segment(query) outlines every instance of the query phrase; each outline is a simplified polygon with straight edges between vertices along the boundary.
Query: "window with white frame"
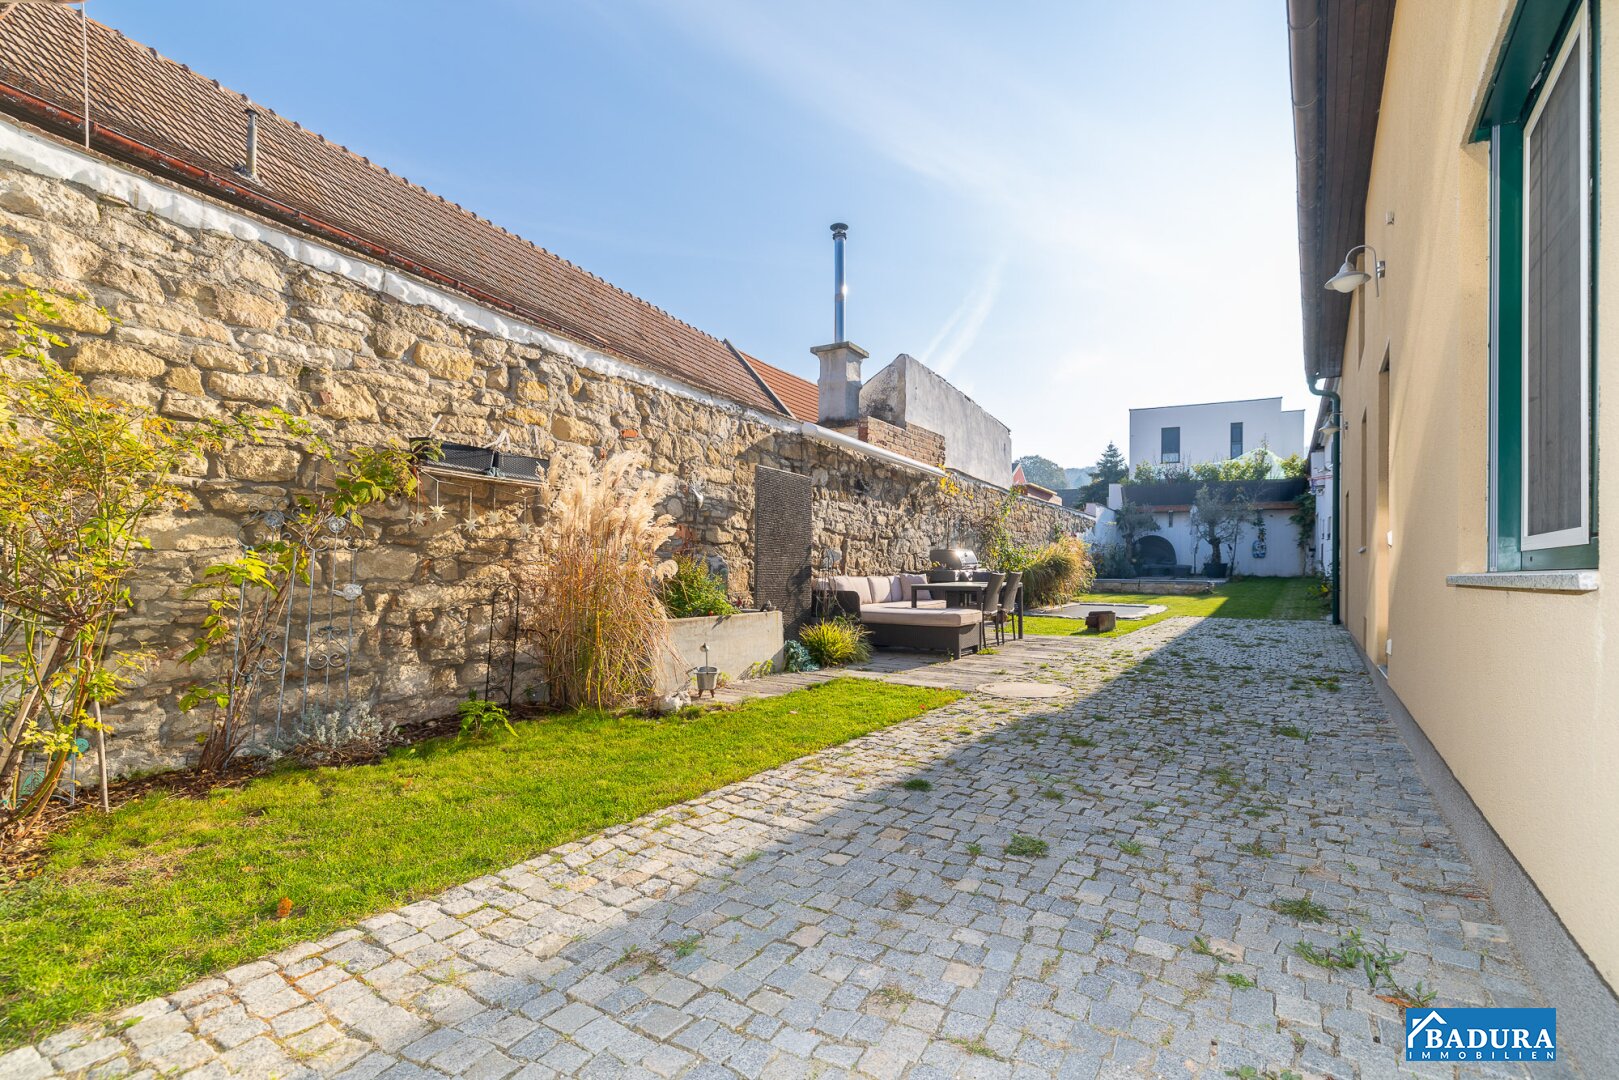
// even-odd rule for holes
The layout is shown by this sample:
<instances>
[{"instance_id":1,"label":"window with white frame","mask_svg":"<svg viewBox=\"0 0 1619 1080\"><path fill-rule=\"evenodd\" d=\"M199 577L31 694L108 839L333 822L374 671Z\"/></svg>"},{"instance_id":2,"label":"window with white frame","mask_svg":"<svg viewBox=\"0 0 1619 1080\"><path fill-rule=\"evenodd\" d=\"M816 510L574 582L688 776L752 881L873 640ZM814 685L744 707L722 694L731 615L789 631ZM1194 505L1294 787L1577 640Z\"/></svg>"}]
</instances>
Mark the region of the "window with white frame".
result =
<instances>
[{"instance_id":1,"label":"window with white frame","mask_svg":"<svg viewBox=\"0 0 1619 1080\"><path fill-rule=\"evenodd\" d=\"M1592 421L1595 327L1592 302L1592 209L1595 192L1592 108L1593 4L1551 0L1520 0L1479 127L1491 140L1492 185L1491 218L1492 503L1492 569L1505 570L1595 567L1596 561L1594 490L1595 448Z\"/></svg>"},{"instance_id":2,"label":"window with white frame","mask_svg":"<svg viewBox=\"0 0 1619 1080\"><path fill-rule=\"evenodd\" d=\"M1589 201L1586 197L1589 147L1586 39L1583 26L1574 26L1566 38L1524 128L1523 172L1522 347L1523 547L1543 548L1582 544L1589 540Z\"/></svg>"}]
</instances>

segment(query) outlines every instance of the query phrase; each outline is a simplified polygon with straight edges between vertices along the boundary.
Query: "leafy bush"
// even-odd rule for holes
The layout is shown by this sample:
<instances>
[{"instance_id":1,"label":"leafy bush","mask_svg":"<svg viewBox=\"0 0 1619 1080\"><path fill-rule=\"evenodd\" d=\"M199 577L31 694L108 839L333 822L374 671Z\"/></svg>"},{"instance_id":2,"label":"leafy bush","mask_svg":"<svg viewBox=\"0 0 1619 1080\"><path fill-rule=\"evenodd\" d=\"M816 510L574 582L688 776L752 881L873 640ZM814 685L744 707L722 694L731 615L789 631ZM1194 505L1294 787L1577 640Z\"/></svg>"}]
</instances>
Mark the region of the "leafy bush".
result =
<instances>
[{"instance_id":1,"label":"leafy bush","mask_svg":"<svg viewBox=\"0 0 1619 1080\"><path fill-rule=\"evenodd\" d=\"M1097 553L1098 576L1108 578L1126 578L1134 576L1134 566L1123 543L1113 543L1100 548Z\"/></svg>"},{"instance_id":2,"label":"leafy bush","mask_svg":"<svg viewBox=\"0 0 1619 1080\"><path fill-rule=\"evenodd\" d=\"M982 559L983 567L996 572L1007 573L1027 570L1038 556L1041 549L1008 541L996 544Z\"/></svg>"},{"instance_id":3,"label":"leafy bush","mask_svg":"<svg viewBox=\"0 0 1619 1080\"><path fill-rule=\"evenodd\" d=\"M833 667L862 662L870 659L872 653L868 629L845 618L834 618L808 626L800 633L800 640L814 662L822 667Z\"/></svg>"},{"instance_id":4,"label":"leafy bush","mask_svg":"<svg viewBox=\"0 0 1619 1080\"><path fill-rule=\"evenodd\" d=\"M1095 578L1095 570L1086 544L1075 536L1054 541L1036 552L1023 570L1023 585L1026 606L1035 607L1064 603L1087 589Z\"/></svg>"},{"instance_id":5,"label":"leafy bush","mask_svg":"<svg viewBox=\"0 0 1619 1080\"><path fill-rule=\"evenodd\" d=\"M457 710L460 718L460 732L463 736L478 737L484 733L485 725L493 726L498 724L511 734L516 734L511 725L507 709L497 702L478 698L470 690L467 699L459 703Z\"/></svg>"},{"instance_id":6,"label":"leafy bush","mask_svg":"<svg viewBox=\"0 0 1619 1080\"><path fill-rule=\"evenodd\" d=\"M813 658L804 644L796 640L790 640L784 643L784 671L790 673L803 672L819 670L819 665Z\"/></svg>"},{"instance_id":7,"label":"leafy bush","mask_svg":"<svg viewBox=\"0 0 1619 1080\"><path fill-rule=\"evenodd\" d=\"M733 615L739 610L728 600L725 581L713 573L704 561L690 554L676 557L674 573L663 583L661 595L663 604L670 618Z\"/></svg>"}]
</instances>

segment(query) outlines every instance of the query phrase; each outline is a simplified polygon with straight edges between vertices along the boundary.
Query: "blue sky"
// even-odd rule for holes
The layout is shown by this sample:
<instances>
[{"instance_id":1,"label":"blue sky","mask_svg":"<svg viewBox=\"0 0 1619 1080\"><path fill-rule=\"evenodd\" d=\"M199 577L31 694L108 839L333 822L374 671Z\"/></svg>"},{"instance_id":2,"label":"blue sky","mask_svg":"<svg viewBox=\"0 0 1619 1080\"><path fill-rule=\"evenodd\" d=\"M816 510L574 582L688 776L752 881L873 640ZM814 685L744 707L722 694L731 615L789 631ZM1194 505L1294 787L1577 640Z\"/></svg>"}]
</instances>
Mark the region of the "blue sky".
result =
<instances>
[{"instance_id":1,"label":"blue sky","mask_svg":"<svg viewBox=\"0 0 1619 1080\"><path fill-rule=\"evenodd\" d=\"M850 223L848 337L871 352L870 372L903 351L930 363L1013 427L1014 453L1040 453L1069 466L1090 464L1110 438L1125 446L1128 407L1283 394L1290 409L1312 403L1302 384L1285 16L1278 0L1140 6L1113 2L981 3L718 0L594 2L366 0L225 5L214 0L90 0L91 15L758 356L814 379L813 346L831 339L831 221Z\"/></svg>"}]
</instances>

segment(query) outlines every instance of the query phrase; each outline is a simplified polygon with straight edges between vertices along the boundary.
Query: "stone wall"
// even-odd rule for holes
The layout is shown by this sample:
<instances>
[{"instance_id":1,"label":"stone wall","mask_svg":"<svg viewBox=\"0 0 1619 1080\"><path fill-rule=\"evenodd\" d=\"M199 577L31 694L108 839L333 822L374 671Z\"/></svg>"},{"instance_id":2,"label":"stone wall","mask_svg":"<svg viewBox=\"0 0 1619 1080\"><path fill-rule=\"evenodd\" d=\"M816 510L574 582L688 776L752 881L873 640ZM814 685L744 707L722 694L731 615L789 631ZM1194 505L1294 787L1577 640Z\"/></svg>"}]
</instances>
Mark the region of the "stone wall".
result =
<instances>
[{"instance_id":1,"label":"stone wall","mask_svg":"<svg viewBox=\"0 0 1619 1080\"><path fill-rule=\"evenodd\" d=\"M504 434L512 451L548 459L551 480L627 448L643 454L649 471L679 478L665 506L689 545L725 559L734 596L750 599L752 479L761 464L813 477L815 543L841 549L848 573L921 569L929 552L1007 496L1001 490L965 482L957 495L938 476L808 437L795 422L769 417L642 373L582 363L576 346L535 344L534 331L494 333L432 305L407 303L350 275L316 268L232 224L231 232L176 223L181 216L140 210L89 185L50 179L0 162L0 282L86 294L112 318L86 307L71 309L66 362L100 394L132 400L177 421L277 405L304 419L338 447L399 443L434 427L442 439L485 445ZM492 598L518 543L542 520L544 488L464 478L428 479L419 502L371 515L354 560L363 592L353 604L332 596L347 574L346 555L330 581L323 566L305 603L345 641L352 618L354 642L347 672L313 674L313 702L343 690L401 721L446 714L469 689L484 693ZM248 519L328 481L318 466L283 446L233 448L208 462L194 480L195 507L160 518L134 583L135 609L120 623L125 642L151 650L154 662L109 716L114 771L178 765L194 753L206 716L181 712L178 697L200 675L177 661L205 613L202 599L187 591L206 564L232 552ZM1072 513L1022 499L1012 515L1013 531L1032 543L1078 525ZM281 710L286 721L304 704L301 669ZM212 219L262 226L245 215L207 203ZM518 697L533 679L520 662ZM274 693L262 711L267 725L275 713Z\"/></svg>"}]
</instances>

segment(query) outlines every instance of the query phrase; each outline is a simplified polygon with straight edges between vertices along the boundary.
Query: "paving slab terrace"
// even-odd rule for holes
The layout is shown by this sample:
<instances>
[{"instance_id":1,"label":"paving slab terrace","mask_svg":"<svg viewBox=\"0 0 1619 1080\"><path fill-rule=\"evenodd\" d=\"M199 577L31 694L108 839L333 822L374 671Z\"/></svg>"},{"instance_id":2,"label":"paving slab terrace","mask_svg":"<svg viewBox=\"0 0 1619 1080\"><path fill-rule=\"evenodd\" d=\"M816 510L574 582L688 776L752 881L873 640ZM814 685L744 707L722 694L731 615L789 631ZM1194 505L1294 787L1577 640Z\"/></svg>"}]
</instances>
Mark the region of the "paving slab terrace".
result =
<instances>
[{"instance_id":1,"label":"paving slab terrace","mask_svg":"<svg viewBox=\"0 0 1619 1080\"><path fill-rule=\"evenodd\" d=\"M49 1076L506 1077L1215 1077L1234 1075L1356 1078L1458 1076L1453 1067L1405 1066L1397 992L1355 971L1316 966L1295 951L1298 942L1329 950L1351 929L1401 955L1389 976L1409 993L1431 987L1439 1004L1543 1005L1340 628L1315 623L1170 619L1120 639L1046 639L1015 677L1071 688L1063 700L1023 701L980 695L750 778L424 900L0 1057L3 1080ZM1305 923L1272 905L1309 899L1326 921ZM1529 1075L1521 1065L1469 1066L1466 1077ZM1562 1063L1533 1066L1535 1078L1573 1075Z\"/></svg>"},{"instance_id":2,"label":"paving slab terrace","mask_svg":"<svg viewBox=\"0 0 1619 1080\"><path fill-rule=\"evenodd\" d=\"M1077 652L1068 639L1053 635L1029 635L1022 639L1009 637L998 645L992 643L982 652L971 653L954 660L942 659L942 654L904 649L878 650L869 662L854 666L797 673L783 673L735 681L717 689L713 699L722 703L774 696L836 678L851 676L921 686L970 692L990 681L1047 676L1054 665L1066 664Z\"/></svg>"}]
</instances>

